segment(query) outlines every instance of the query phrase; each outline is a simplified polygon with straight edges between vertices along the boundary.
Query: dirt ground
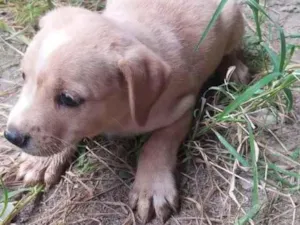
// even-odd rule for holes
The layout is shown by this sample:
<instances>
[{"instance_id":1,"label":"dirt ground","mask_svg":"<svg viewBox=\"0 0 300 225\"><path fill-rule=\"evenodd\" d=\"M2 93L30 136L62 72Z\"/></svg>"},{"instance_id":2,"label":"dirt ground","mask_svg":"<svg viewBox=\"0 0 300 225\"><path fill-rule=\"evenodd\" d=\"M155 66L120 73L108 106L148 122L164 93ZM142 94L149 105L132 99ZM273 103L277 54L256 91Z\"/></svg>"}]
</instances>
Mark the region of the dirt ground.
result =
<instances>
[{"instance_id":1,"label":"dirt ground","mask_svg":"<svg viewBox=\"0 0 300 225\"><path fill-rule=\"evenodd\" d=\"M140 224L134 218L128 204L127 196L133 179L136 157L136 151L141 145L134 139L118 139L110 140L100 137L93 141L89 140L84 141L92 151L80 147L81 154L64 176L61 182L24 209L16 218L14 223L19 225L64 224L84 224L123 225ZM217 155L225 152L221 145L207 135L198 140L188 141L183 145L178 166L179 187L181 198L181 208L180 213L174 216L166 223L172 225L233 224L236 218L242 215L242 209L249 209L251 202L251 182L246 170L238 173L243 179L236 179L236 188L235 195L242 207L235 203L230 188L233 180L230 171L225 171L218 167L219 161ZM2 42L8 34L0 33L0 94L0 132L4 131L6 121L9 111L16 100L17 95L22 84L22 80L18 71L21 54L25 50L25 46L14 43L12 48L8 43ZM270 189L259 192L264 203L258 219L252 224L289 225L300 225L300 195L280 195L276 191ZM288 34L300 33L300 2L295 0L269 0L268 4L272 17L278 20L284 27ZM281 124L272 130L281 142L270 135L264 135L265 147L280 152L285 150L292 151L300 145L300 123L296 120L291 123ZM7 187L13 189L20 185L19 181L15 181L19 152L14 149L0 136L0 172L4 177ZM295 93L295 104L294 115L300 117L300 94ZM296 54L293 61L300 62L300 54ZM160 221L154 220L151 224L156 225Z\"/></svg>"}]
</instances>

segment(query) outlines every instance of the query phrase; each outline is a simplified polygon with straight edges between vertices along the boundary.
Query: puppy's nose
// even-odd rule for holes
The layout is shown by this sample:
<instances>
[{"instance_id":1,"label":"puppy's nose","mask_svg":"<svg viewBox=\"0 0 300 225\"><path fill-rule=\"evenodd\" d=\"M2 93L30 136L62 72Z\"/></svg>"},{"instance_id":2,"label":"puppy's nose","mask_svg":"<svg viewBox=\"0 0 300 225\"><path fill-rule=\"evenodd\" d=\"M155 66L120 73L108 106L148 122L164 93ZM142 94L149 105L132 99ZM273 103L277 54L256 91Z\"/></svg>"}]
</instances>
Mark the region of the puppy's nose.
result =
<instances>
[{"instance_id":1,"label":"puppy's nose","mask_svg":"<svg viewBox=\"0 0 300 225\"><path fill-rule=\"evenodd\" d=\"M8 141L17 146L21 148L24 148L27 144L30 137L27 135L23 134L20 132L16 130L7 130L5 131L4 132L4 136Z\"/></svg>"}]
</instances>

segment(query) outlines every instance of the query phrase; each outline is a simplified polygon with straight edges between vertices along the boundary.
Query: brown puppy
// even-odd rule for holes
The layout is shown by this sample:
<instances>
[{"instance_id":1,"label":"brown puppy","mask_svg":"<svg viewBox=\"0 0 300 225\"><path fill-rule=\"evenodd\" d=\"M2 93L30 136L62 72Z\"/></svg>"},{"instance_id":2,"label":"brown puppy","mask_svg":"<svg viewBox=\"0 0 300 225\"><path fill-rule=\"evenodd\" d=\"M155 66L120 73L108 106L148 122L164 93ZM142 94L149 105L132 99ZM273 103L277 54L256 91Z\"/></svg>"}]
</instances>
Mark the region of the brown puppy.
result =
<instances>
[{"instance_id":1,"label":"brown puppy","mask_svg":"<svg viewBox=\"0 0 300 225\"><path fill-rule=\"evenodd\" d=\"M152 131L152 135L144 146L138 164L135 182L129 198L131 206L136 208L142 220L147 221L150 215L151 210L155 210L156 215L164 220L178 204L178 196L173 176L178 148L188 132L197 95L203 84L216 69L224 56L238 66L237 71L247 72L244 65L235 58L235 48L239 45L243 32L243 22L239 8L232 0L227 3L219 19L197 51L195 47L220 0L109 0L105 11L101 15L81 8L67 7L58 8L45 15L40 22L41 29L28 47L21 65L25 81L20 98L10 114L5 134L6 138L24 151L23 160L18 174L28 185L42 180L49 185L58 181L64 167L74 152L74 145L84 137L90 137L103 133L109 133L123 135L132 135ZM240 79L242 74L234 73L235 78Z\"/></svg>"}]
</instances>

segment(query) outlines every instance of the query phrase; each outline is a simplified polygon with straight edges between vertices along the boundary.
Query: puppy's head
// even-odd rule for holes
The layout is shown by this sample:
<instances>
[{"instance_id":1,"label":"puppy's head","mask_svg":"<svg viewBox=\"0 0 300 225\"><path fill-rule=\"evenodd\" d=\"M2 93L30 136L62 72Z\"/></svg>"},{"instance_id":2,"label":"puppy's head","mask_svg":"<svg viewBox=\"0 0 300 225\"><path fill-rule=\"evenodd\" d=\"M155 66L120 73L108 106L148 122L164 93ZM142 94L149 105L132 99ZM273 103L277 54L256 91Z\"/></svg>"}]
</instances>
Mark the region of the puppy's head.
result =
<instances>
[{"instance_id":1,"label":"puppy's head","mask_svg":"<svg viewBox=\"0 0 300 225\"><path fill-rule=\"evenodd\" d=\"M74 144L84 137L88 137L103 133L111 133L126 132L126 127L135 123L136 126L145 126L150 109L161 93L169 73L169 66L165 63L154 53L111 22L100 15L83 9L66 7L58 9L47 14L41 21L41 29L31 43L26 52L21 65L24 81L24 85L17 103L10 113L5 134L6 138L29 154L40 156L48 156L60 152L64 148Z\"/></svg>"}]
</instances>

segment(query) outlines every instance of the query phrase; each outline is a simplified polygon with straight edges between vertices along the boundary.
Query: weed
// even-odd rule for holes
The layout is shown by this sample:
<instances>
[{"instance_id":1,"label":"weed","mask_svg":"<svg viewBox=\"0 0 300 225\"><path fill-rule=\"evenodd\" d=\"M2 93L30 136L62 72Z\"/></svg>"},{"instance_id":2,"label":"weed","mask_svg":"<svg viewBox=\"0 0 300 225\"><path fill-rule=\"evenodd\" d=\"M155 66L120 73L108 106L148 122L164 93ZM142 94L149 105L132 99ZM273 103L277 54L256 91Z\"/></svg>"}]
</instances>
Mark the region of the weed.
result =
<instances>
[{"instance_id":1,"label":"weed","mask_svg":"<svg viewBox=\"0 0 300 225\"><path fill-rule=\"evenodd\" d=\"M223 109L214 105L206 109L206 114L204 122L207 126L200 130L200 135L212 130L223 145L241 168L251 168L252 172L252 208L244 212L245 215L236 220L236 224L244 224L254 219L262 206L259 197L259 182L267 183L273 179L277 184L276 189L288 195L290 192L284 192L285 186L287 189L298 187L300 175L296 172L292 172L282 168L267 157L258 143L261 130L268 131L267 124L262 128L258 127L250 116L251 113L264 109L269 109L266 111L272 111L274 120L280 115L285 115L292 111L293 105L293 96L292 92L293 86L299 79L300 65L291 65L291 58L295 51L296 45L287 45L284 31L280 26L276 24L260 4L258 0L245 0L246 4L251 8L256 27L256 31L257 38L251 36L246 39L252 45L256 45L256 50L260 59L254 61L254 63L258 62L255 67L263 69L256 81L244 90L236 89L234 84L227 82L217 88L214 87L209 90L217 90L217 95L221 95L229 100L229 104ZM264 40L261 25L267 19L277 29L280 46L280 52L276 53L269 45L269 40ZM242 140L248 140L248 142L241 141L232 145L227 137L223 136L216 130L225 127L241 132ZM220 14L220 10L223 8L227 1L223 0L220 3L207 28L210 28L212 21L216 20L215 16ZM250 156L245 150L244 155L233 145L248 149L250 146ZM284 156L294 163L298 165L297 161L289 156ZM203 33L202 40L209 31ZM297 172L297 166L293 169ZM260 19L262 15L264 20Z\"/></svg>"},{"instance_id":2,"label":"weed","mask_svg":"<svg viewBox=\"0 0 300 225\"><path fill-rule=\"evenodd\" d=\"M36 186L32 188L19 188L18 190L14 191L9 191L5 186L1 178L0 177L0 181L1 193L3 197L0 198L0 224L3 225L9 225L14 217L29 203L40 193L42 192L43 188L42 186ZM17 201L13 201L14 197L24 193L28 193L21 200Z\"/></svg>"}]
</instances>

